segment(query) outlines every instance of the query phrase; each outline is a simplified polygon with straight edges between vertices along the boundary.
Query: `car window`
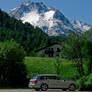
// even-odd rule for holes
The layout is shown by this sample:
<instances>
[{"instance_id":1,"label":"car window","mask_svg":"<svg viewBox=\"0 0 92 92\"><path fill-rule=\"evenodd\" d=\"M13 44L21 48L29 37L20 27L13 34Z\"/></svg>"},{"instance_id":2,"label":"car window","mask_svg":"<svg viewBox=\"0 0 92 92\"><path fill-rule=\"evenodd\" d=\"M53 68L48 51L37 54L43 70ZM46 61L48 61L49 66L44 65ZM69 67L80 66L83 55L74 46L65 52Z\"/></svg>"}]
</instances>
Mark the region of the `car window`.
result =
<instances>
[{"instance_id":1,"label":"car window","mask_svg":"<svg viewBox=\"0 0 92 92\"><path fill-rule=\"evenodd\" d=\"M46 76L42 76L41 75L40 80L47 80L47 77Z\"/></svg>"},{"instance_id":2,"label":"car window","mask_svg":"<svg viewBox=\"0 0 92 92\"><path fill-rule=\"evenodd\" d=\"M47 79L54 80L56 80L56 76L47 76Z\"/></svg>"},{"instance_id":3,"label":"car window","mask_svg":"<svg viewBox=\"0 0 92 92\"><path fill-rule=\"evenodd\" d=\"M61 80L61 78L59 77L55 78L58 80Z\"/></svg>"},{"instance_id":4,"label":"car window","mask_svg":"<svg viewBox=\"0 0 92 92\"><path fill-rule=\"evenodd\" d=\"M53 80L54 79L55 81L56 77L57 76L42 76L41 75L40 80L47 80L48 79Z\"/></svg>"},{"instance_id":5,"label":"car window","mask_svg":"<svg viewBox=\"0 0 92 92\"><path fill-rule=\"evenodd\" d=\"M36 76L31 79L39 79L39 76Z\"/></svg>"},{"instance_id":6,"label":"car window","mask_svg":"<svg viewBox=\"0 0 92 92\"><path fill-rule=\"evenodd\" d=\"M56 79L59 80L64 80L64 79L58 76L57 77Z\"/></svg>"}]
</instances>

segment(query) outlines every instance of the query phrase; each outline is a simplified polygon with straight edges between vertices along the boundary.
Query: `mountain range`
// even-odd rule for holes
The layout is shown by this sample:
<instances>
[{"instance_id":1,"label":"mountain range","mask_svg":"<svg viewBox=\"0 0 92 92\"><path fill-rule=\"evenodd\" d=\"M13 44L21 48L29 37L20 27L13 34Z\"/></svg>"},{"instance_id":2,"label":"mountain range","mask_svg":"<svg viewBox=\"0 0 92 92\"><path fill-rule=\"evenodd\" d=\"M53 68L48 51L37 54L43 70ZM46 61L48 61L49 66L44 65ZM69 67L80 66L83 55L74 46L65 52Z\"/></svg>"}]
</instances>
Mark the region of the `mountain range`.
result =
<instances>
[{"instance_id":1,"label":"mountain range","mask_svg":"<svg viewBox=\"0 0 92 92\"><path fill-rule=\"evenodd\" d=\"M54 8L50 7L48 7L44 4L41 2L36 2L26 1L22 3L22 4L15 8L9 11L8 14L12 17L14 17L19 20L22 20L23 23L28 22L34 26L36 27L36 26L41 28L44 32L50 36L67 36L67 33L71 33L72 31L76 31L80 34L90 29L92 26L77 20L78 21L74 20L70 21L68 18L63 15L63 13L62 13L58 10Z\"/></svg>"}]
</instances>

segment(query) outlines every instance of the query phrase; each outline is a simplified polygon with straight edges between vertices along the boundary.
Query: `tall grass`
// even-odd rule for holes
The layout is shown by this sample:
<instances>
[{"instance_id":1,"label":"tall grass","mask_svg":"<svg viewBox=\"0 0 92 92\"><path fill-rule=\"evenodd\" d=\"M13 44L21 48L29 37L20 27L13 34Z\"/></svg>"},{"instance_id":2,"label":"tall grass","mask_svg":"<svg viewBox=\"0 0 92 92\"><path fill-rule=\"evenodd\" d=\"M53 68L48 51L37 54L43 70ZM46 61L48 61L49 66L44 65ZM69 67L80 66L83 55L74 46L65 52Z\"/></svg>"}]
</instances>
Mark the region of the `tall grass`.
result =
<instances>
[{"instance_id":1,"label":"tall grass","mask_svg":"<svg viewBox=\"0 0 92 92\"><path fill-rule=\"evenodd\" d=\"M25 63L27 70L28 75L26 76L29 78L31 78L36 75L41 74L56 74L55 69L54 63L55 59L56 58L47 58L33 57L26 57L25 59ZM75 75L76 77L77 71L75 67L74 67L72 62L68 61L63 59L62 61L61 59L62 64L61 71L59 72L61 72L60 76L64 77L62 78L70 79L74 79Z\"/></svg>"}]
</instances>

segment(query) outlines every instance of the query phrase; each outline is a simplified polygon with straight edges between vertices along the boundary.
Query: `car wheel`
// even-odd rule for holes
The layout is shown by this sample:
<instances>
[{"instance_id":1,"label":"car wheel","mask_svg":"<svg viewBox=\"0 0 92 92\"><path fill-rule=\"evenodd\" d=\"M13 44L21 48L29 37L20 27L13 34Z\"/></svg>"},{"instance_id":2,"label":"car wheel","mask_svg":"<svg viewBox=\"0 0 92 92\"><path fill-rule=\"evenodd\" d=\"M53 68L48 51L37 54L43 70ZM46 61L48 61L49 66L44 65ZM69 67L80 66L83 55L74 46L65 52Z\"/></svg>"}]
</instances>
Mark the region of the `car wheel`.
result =
<instances>
[{"instance_id":1,"label":"car wheel","mask_svg":"<svg viewBox=\"0 0 92 92\"><path fill-rule=\"evenodd\" d=\"M47 91L48 89L48 85L44 83L44 84L41 85L41 91Z\"/></svg>"},{"instance_id":2,"label":"car wheel","mask_svg":"<svg viewBox=\"0 0 92 92\"><path fill-rule=\"evenodd\" d=\"M63 89L61 90L66 91L68 89Z\"/></svg>"},{"instance_id":3,"label":"car wheel","mask_svg":"<svg viewBox=\"0 0 92 92\"><path fill-rule=\"evenodd\" d=\"M70 84L72 85L69 85L69 91L75 91L76 87L74 84Z\"/></svg>"},{"instance_id":4,"label":"car wheel","mask_svg":"<svg viewBox=\"0 0 92 92\"><path fill-rule=\"evenodd\" d=\"M38 91L41 89L37 88L34 90Z\"/></svg>"}]
</instances>

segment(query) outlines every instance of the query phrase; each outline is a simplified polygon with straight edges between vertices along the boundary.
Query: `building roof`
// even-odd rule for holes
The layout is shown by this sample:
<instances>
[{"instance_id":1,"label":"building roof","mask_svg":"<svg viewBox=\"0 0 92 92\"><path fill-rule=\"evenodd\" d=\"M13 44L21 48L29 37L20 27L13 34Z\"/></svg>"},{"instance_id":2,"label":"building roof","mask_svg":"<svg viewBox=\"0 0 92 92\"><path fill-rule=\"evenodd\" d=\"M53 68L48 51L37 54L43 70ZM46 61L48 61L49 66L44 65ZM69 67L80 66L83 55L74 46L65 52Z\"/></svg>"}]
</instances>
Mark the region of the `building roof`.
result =
<instances>
[{"instance_id":1,"label":"building roof","mask_svg":"<svg viewBox=\"0 0 92 92\"><path fill-rule=\"evenodd\" d=\"M54 44L49 45L38 49L34 51L37 52L41 50L45 49L54 45L62 45L58 43L54 43Z\"/></svg>"}]
</instances>

